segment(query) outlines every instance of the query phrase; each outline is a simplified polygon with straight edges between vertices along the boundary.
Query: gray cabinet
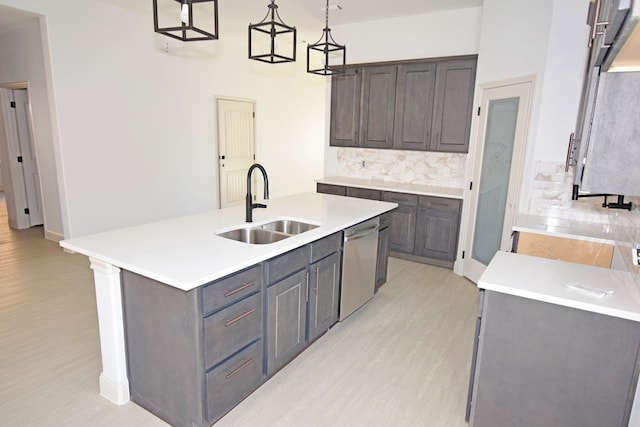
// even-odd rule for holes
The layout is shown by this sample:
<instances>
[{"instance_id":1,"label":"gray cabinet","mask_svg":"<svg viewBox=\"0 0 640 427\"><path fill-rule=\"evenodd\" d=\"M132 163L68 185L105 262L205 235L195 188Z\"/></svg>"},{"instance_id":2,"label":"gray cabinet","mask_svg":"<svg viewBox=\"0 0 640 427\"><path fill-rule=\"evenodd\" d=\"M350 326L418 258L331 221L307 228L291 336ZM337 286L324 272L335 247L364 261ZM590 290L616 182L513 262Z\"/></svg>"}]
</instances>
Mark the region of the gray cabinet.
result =
<instances>
[{"instance_id":1,"label":"gray cabinet","mask_svg":"<svg viewBox=\"0 0 640 427\"><path fill-rule=\"evenodd\" d=\"M127 271L122 272L124 315L125 319L129 385L132 400L174 426L202 426L211 424L257 387L264 380L262 327L263 319L262 265L258 265L202 287L186 292Z\"/></svg>"},{"instance_id":2,"label":"gray cabinet","mask_svg":"<svg viewBox=\"0 0 640 427\"><path fill-rule=\"evenodd\" d=\"M390 192L383 192L383 193L383 200L385 201L398 203L399 206L392 213L392 221L390 227L390 247L391 255L399 253L413 254L415 246L417 215L418 195Z\"/></svg>"},{"instance_id":3,"label":"gray cabinet","mask_svg":"<svg viewBox=\"0 0 640 427\"><path fill-rule=\"evenodd\" d=\"M360 69L353 68L347 68L344 74L337 74L332 77L331 96L330 146L354 147L358 145L360 118L361 89L362 73Z\"/></svg>"},{"instance_id":4,"label":"gray cabinet","mask_svg":"<svg viewBox=\"0 0 640 427\"><path fill-rule=\"evenodd\" d=\"M340 146L429 151L468 152L477 58L473 57L442 58L368 65L349 69L346 75L332 77L331 126L330 146Z\"/></svg>"},{"instance_id":5,"label":"gray cabinet","mask_svg":"<svg viewBox=\"0 0 640 427\"><path fill-rule=\"evenodd\" d=\"M388 212L384 214L380 217L380 226L378 236L378 249L376 263L376 269L375 292L387 281L388 261L390 242L390 235L389 226L392 221L392 214Z\"/></svg>"},{"instance_id":6,"label":"gray cabinet","mask_svg":"<svg viewBox=\"0 0 640 427\"><path fill-rule=\"evenodd\" d=\"M637 382L638 355L640 348L640 330L638 322L486 290L484 300L477 358L473 363L476 367L471 398L471 427L500 427L515 426L524 427L555 426L576 427L627 426Z\"/></svg>"},{"instance_id":7,"label":"gray cabinet","mask_svg":"<svg viewBox=\"0 0 640 427\"><path fill-rule=\"evenodd\" d=\"M416 253L421 256L446 262L450 262L455 259L456 254L461 206L461 201L457 200L437 197L430 197L420 196L417 220L417 232Z\"/></svg>"},{"instance_id":8,"label":"gray cabinet","mask_svg":"<svg viewBox=\"0 0 640 427\"><path fill-rule=\"evenodd\" d=\"M386 280L386 261L380 261L391 256L444 267L452 268L456 259L457 245L461 213L462 200L403 193L336 185L318 184L316 191L397 203L398 207L389 213L391 220L386 228L381 225L381 231L379 235L379 244L376 289Z\"/></svg>"},{"instance_id":9,"label":"gray cabinet","mask_svg":"<svg viewBox=\"0 0 640 427\"><path fill-rule=\"evenodd\" d=\"M325 258L310 265L309 327L309 341L313 341L337 322L340 286L341 268L341 252L334 252L333 254Z\"/></svg>"},{"instance_id":10,"label":"gray cabinet","mask_svg":"<svg viewBox=\"0 0 640 427\"><path fill-rule=\"evenodd\" d=\"M434 98L435 94L436 66L434 62L400 65L398 69L394 129L393 149L414 150L425 151L430 149Z\"/></svg>"},{"instance_id":11,"label":"gray cabinet","mask_svg":"<svg viewBox=\"0 0 640 427\"><path fill-rule=\"evenodd\" d=\"M434 151L468 153L473 103L476 68L476 59L460 59L439 62L437 66L433 121L433 132L430 147Z\"/></svg>"},{"instance_id":12,"label":"gray cabinet","mask_svg":"<svg viewBox=\"0 0 640 427\"><path fill-rule=\"evenodd\" d=\"M267 311L268 315L267 328L267 372L270 376L283 366L306 347L306 326L308 294L308 275L306 268L270 286L267 290Z\"/></svg>"},{"instance_id":13,"label":"gray cabinet","mask_svg":"<svg viewBox=\"0 0 640 427\"><path fill-rule=\"evenodd\" d=\"M393 144L393 136L397 67L392 65L363 68L362 108L361 113L361 133L360 146L367 148L391 148Z\"/></svg>"}]
</instances>

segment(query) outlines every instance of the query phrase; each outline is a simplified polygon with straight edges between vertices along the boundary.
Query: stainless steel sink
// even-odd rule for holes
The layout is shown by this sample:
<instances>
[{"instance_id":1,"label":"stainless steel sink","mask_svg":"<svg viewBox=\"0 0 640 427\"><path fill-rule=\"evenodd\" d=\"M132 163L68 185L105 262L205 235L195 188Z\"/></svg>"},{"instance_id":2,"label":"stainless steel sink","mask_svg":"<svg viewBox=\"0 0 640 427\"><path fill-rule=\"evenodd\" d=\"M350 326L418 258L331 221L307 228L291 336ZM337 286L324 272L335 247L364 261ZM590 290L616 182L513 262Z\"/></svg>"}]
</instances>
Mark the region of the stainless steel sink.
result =
<instances>
[{"instance_id":1,"label":"stainless steel sink","mask_svg":"<svg viewBox=\"0 0 640 427\"><path fill-rule=\"evenodd\" d=\"M260 225L263 229L275 231L291 235L296 235L313 229L318 227L317 225L288 219L283 219Z\"/></svg>"},{"instance_id":2,"label":"stainless steel sink","mask_svg":"<svg viewBox=\"0 0 640 427\"><path fill-rule=\"evenodd\" d=\"M255 244L266 244L273 243L318 227L318 225L290 219L279 219L267 223L255 225L250 223L243 226L216 234L221 237L246 243Z\"/></svg>"}]
</instances>

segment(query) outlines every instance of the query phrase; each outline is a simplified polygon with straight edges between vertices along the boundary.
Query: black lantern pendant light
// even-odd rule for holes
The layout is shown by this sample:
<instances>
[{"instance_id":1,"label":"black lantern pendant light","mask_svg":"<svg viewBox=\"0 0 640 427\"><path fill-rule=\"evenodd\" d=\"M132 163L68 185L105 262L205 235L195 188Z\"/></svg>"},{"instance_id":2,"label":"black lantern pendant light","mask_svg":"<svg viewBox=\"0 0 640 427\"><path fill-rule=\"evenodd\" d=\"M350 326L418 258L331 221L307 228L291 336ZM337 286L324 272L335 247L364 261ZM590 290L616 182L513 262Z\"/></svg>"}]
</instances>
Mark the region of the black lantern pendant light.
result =
<instances>
[{"instance_id":1,"label":"black lantern pendant light","mask_svg":"<svg viewBox=\"0 0 640 427\"><path fill-rule=\"evenodd\" d=\"M248 28L249 32L249 59L270 63L275 63L292 62L296 60L296 51L297 33L296 28L285 24L279 15L277 6L275 0L271 0L267 14L263 20L257 24L250 24ZM291 53L284 47L291 44ZM265 48L266 45L266 51L264 50L260 53L260 48ZM277 39L280 39L279 47Z\"/></svg>"},{"instance_id":2,"label":"black lantern pendant light","mask_svg":"<svg viewBox=\"0 0 640 427\"><path fill-rule=\"evenodd\" d=\"M326 76L336 74L343 73L346 62L346 46L338 44L331 35L331 30L328 25L329 5L329 0L327 0L325 12L325 27L323 30L323 34L316 44L307 45L307 72ZM311 63L321 65L323 66L319 68ZM341 58L341 63L331 63L337 61Z\"/></svg>"},{"instance_id":3,"label":"black lantern pendant light","mask_svg":"<svg viewBox=\"0 0 640 427\"><path fill-rule=\"evenodd\" d=\"M218 40L218 0L153 0L154 18L154 24L155 32L183 41L191 41L214 40ZM174 2L178 4L176 11L169 24L161 26L159 22L158 3L170 3ZM212 13L212 27L207 30L203 29L195 24L194 15L207 15Z\"/></svg>"}]
</instances>

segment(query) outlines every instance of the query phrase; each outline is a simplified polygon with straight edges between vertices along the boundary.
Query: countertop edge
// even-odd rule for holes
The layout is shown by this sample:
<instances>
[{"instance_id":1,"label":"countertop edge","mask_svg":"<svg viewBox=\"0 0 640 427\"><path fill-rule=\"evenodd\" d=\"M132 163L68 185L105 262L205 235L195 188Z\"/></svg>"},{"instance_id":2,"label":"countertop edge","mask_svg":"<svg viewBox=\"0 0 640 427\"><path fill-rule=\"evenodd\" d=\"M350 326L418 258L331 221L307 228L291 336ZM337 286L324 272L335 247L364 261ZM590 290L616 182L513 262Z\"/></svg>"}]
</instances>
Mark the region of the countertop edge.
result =
<instances>
[{"instance_id":1,"label":"countertop edge","mask_svg":"<svg viewBox=\"0 0 640 427\"><path fill-rule=\"evenodd\" d=\"M370 189L403 193L449 198L462 200L464 197L464 190L456 188L446 187L430 186L421 184L401 183L390 181L373 180L369 179L338 176L332 176L314 180L316 183L347 186Z\"/></svg>"}]
</instances>

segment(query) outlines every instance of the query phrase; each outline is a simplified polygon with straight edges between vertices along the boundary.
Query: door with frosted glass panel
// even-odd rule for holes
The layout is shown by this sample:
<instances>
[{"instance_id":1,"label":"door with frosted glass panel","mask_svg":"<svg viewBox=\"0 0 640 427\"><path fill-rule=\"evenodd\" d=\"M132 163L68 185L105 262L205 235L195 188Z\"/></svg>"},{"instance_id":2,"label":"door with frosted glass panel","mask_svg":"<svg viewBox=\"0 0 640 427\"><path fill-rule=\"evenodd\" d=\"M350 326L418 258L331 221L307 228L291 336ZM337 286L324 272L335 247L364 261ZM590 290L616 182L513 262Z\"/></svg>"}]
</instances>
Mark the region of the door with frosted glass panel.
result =
<instances>
[{"instance_id":1,"label":"door with frosted glass panel","mask_svg":"<svg viewBox=\"0 0 640 427\"><path fill-rule=\"evenodd\" d=\"M510 249L511 231L515 217L524 159L527 126L533 82L529 80L521 82L483 89L481 96L481 114L479 118L477 137L478 144L475 150L473 169L473 177L470 194L470 213L468 217L464 264L464 275L473 281L477 281L497 251Z\"/></svg>"}]
</instances>

